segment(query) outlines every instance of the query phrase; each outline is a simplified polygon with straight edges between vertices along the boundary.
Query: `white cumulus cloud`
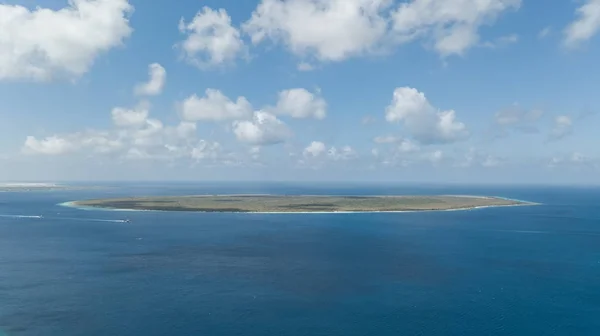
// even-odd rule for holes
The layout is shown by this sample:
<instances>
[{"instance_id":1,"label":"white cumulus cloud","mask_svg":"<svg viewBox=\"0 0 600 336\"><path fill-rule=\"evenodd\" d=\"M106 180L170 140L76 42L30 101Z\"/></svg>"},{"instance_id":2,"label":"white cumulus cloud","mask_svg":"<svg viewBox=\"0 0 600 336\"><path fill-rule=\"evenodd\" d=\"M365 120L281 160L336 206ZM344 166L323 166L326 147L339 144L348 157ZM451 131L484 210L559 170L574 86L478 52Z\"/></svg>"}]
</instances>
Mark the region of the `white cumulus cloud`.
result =
<instances>
[{"instance_id":1,"label":"white cumulus cloud","mask_svg":"<svg viewBox=\"0 0 600 336\"><path fill-rule=\"evenodd\" d=\"M382 15L382 11L390 5L390 0L262 0L248 21L243 25L243 29L251 38L255 45L268 39L274 42L281 42L293 53L300 56L311 55L322 61L340 61L352 56L368 53L373 50L386 34L388 23L386 18Z\"/></svg>"},{"instance_id":2,"label":"white cumulus cloud","mask_svg":"<svg viewBox=\"0 0 600 336\"><path fill-rule=\"evenodd\" d=\"M148 82L137 84L134 90L135 94L141 96L154 96L159 94L162 92L166 79L166 71L164 67L157 63L153 63L149 65L149 78Z\"/></svg>"},{"instance_id":3,"label":"white cumulus cloud","mask_svg":"<svg viewBox=\"0 0 600 336\"><path fill-rule=\"evenodd\" d=\"M49 155L74 154L78 153L87 155L96 154L109 155L113 158L129 159L170 160L183 158L198 159L198 154L194 154L194 149L197 148L196 124L188 121L182 121L173 126L164 125L162 121L149 117L149 105L141 104L135 108L115 108L110 112L115 128L110 130L92 130L52 136L40 139L30 136L26 138L23 148L23 152L29 154Z\"/></svg>"},{"instance_id":4,"label":"white cumulus cloud","mask_svg":"<svg viewBox=\"0 0 600 336\"><path fill-rule=\"evenodd\" d=\"M329 149L327 154L330 159L335 161L342 160L347 160L354 159L358 157L358 153L350 146L346 145L339 149L335 147L332 147Z\"/></svg>"},{"instance_id":5,"label":"white cumulus cloud","mask_svg":"<svg viewBox=\"0 0 600 336\"><path fill-rule=\"evenodd\" d=\"M351 146L347 145L340 148L333 146L327 148L326 144L320 141L312 141L308 146L303 149L302 154L302 158L297 162L302 166L306 166L314 168L318 168L323 167L326 163L344 161L355 159L359 157L358 153Z\"/></svg>"},{"instance_id":6,"label":"white cumulus cloud","mask_svg":"<svg viewBox=\"0 0 600 336\"><path fill-rule=\"evenodd\" d=\"M398 152L405 153L416 152L420 150L420 148L417 144L413 142L408 139L404 139L400 140L397 147L396 147Z\"/></svg>"},{"instance_id":7,"label":"white cumulus cloud","mask_svg":"<svg viewBox=\"0 0 600 336\"><path fill-rule=\"evenodd\" d=\"M64 154L75 150L77 147L75 143L73 143L67 139L56 136L52 136L39 140L32 136L27 136L24 146L24 152L33 154L58 155Z\"/></svg>"},{"instance_id":8,"label":"white cumulus cloud","mask_svg":"<svg viewBox=\"0 0 600 336\"><path fill-rule=\"evenodd\" d=\"M393 96L393 100L386 110L386 120L389 122L401 122L416 140L424 144L441 143L448 143L458 141L464 139L470 135L465 124L456 120L456 114L454 110L441 111L433 107L422 92L410 87L400 87L395 90Z\"/></svg>"},{"instance_id":9,"label":"white cumulus cloud","mask_svg":"<svg viewBox=\"0 0 600 336\"><path fill-rule=\"evenodd\" d=\"M231 18L227 13L225 9L214 10L208 7L205 7L195 15L191 22L187 23L182 18L179 25L179 29L182 34L186 34L186 39L179 44L185 59L192 64L204 69L233 62L237 58L244 55L245 51L245 46L238 29L232 26Z\"/></svg>"},{"instance_id":10,"label":"white cumulus cloud","mask_svg":"<svg viewBox=\"0 0 600 336\"><path fill-rule=\"evenodd\" d=\"M233 124L233 131L239 141L254 145L268 145L277 144L285 141L291 136L291 132L284 122L278 119L273 115L267 112L261 111L255 111L252 120L235 121Z\"/></svg>"},{"instance_id":11,"label":"white cumulus cloud","mask_svg":"<svg viewBox=\"0 0 600 336\"><path fill-rule=\"evenodd\" d=\"M112 119L114 124L119 127L140 127L146 124L147 119L149 114L148 106L142 104L134 109L130 109L121 107L115 107L111 112Z\"/></svg>"},{"instance_id":12,"label":"white cumulus cloud","mask_svg":"<svg viewBox=\"0 0 600 336\"><path fill-rule=\"evenodd\" d=\"M460 55L478 43L480 39L478 31L481 26L493 23L499 15L509 10L517 10L521 4L521 0L414 0L401 3L392 15L394 37L401 42L407 42L419 38L430 39L433 43L433 48L444 57L454 54Z\"/></svg>"},{"instance_id":13,"label":"white cumulus cloud","mask_svg":"<svg viewBox=\"0 0 600 336\"><path fill-rule=\"evenodd\" d=\"M307 158L312 157L318 157L325 153L326 151L326 147L324 143L319 141L312 141L303 151L303 156Z\"/></svg>"},{"instance_id":14,"label":"white cumulus cloud","mask_svg":"<svg viewBox=\"0 0 600 336\"><path fill-rule=\"evenodd\" d=\"M563 115L556 117L554 121L554 126L550 134L550 140L559 140L564 138L572 133L572 129L573 123L570 117Z\"/></svg>"},{"instance_id":15,"label":"white cumulus cloud","mask_svg":"<svg viewBox=\"0 0 600 336\"><path fill-rule=\"evenodd\" d=\"M11 80L20 79L38 81L45 81L61 78L77 78L87 72L98 55L122 44L132 31L127 16L134 10L127 0L72 0L67 7L57 10L39 7L32 10L19 5L0 4L0 80Z\"/></svg>"},{"instance_id":16,"label":"white cumulus cloud","mask_svg":"<svg viewBox=\"0 0 600 336\"><path fill-rule=\"evenodd\" d=\"M284 90L279 93L279 97L275 111L277 114L288 115L294 118L309 118L322 119L326 117L327 104L325 100L317 94L312 93L302 88L293 88L295 89Z\"/></svg>"},{"instance_id":17,"label":"white cumulus cloud","mask_svg":"<svg viewBox=\"0 0 600 336\"><path fill-rule=\"evenodd\" d=\"M290 52L302 59L325 61L342 61L349 58L388 50L393 47L418 40L423 40L442 56L461 55L480 42L480 28L494 23L501 14L520 8L521 0L408 0L404 1L384 0L261 0L250 19L242 25L242 30L249 35L254 45L268 41L285 46ZM500 39L493 44L503 44L514 42L515 37ZM300 70L311 69L306 63L301 63Z\"/></svg>"},{"instance_id":18,"label":"white cumulus cloud","mask_svg":"<svg viewBox=\"0 0 600 336\"><path fill-rule=\"evenodd\" d=\"M61 135L55 135L40 139L32 136L27 137L22 150L25 154L55 155L62 155L76 152L82 150L87 150L91 152L103 154L113 153L121 149L123 145L122 141L108 132L89 131L77 132L71 134Z\"/></svg>"},{"instance_id":19,"label":"white cumulus cloud","mask_svg":"<svg viewBox=\"0 0 600 336\"><path fill-rule=\"evenodd\" d=\"M574 47L590 39L600 31L600 0L586 0L583 5L576 9L577 19L564 29L564 44L568 47Z\"/></svg>"},{"instance_id":20,"label":"white cumulus cloud","mask_svg":"<svg viewBox=\"0 0 600 336\"><path fill-rule=\"evenodd\" d=\"M395 144L395 148L397 152L404 153L415 152L420 149L418 145L409 139L389 135L387 136L379 136L374 138L374 142L378 144Z\"/></svg>"},{"instance_id":21,"label":"white cumulus cloud","mask_svg":"<svg viewBox=\"0 0 600 336\"><path fill-rule=\"evenodd\" d=\"M217 159L221 155L222 149L221 145L217 142L212 142L204 140L200 140L195 147L191 150L191 157L196 160Z\"/></svg>"},{"instance_id":22,"label":"white cumulus cloud","mask_svg":"<svg viewBox=\"0 0 600 336\"><path fill-rule=\"evenodd\" d=\"M211 89L207 89L205 93L205 97L200 98L195 94L189 97L182 102L181 107L182 116L185 120L192 121L219 121L241 119L247 118L252 112L252 106L245 97L238 97L236 101L232 101L219 90Z\"/></svg>"}]
</instances>

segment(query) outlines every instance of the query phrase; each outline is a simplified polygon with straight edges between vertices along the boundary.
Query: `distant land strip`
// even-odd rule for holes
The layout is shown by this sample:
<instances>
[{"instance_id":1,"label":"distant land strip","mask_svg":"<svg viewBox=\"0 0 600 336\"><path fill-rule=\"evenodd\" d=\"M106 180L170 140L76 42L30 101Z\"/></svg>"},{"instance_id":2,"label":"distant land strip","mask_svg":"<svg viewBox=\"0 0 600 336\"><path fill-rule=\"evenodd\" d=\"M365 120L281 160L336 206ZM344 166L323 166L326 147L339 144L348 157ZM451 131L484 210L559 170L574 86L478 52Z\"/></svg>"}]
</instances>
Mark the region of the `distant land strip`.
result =
<instances>
[{"instance_id":1,"label":"distant land strip","mask_svg":"<svg viewBox=\"0 0 600 336\"><path fill-rule=\"evenodd\" d=\"M237 195L205 195L137 197L85 200L70 202L66 205L76 207L86 207L120 210L186 211L191 212L267 213L307 213L364 212L398 212L421 211L464 210L488 207L536 205L535 203L498 197L459 195L420 196L338 196L300 195Z\"/></svg>"},{"instance_id":2,"label":"distant land strip","mask_svg":"<svg viewBox=\"0 0 600 336\"><path fill-rule=\"evenodd\" d=\"M78 185L66 185L51 183L0 183L0 192L23 192L46 191L61 191L82 190L107 189L107 187L94 186Z\"/></svg>"}]
</instances>

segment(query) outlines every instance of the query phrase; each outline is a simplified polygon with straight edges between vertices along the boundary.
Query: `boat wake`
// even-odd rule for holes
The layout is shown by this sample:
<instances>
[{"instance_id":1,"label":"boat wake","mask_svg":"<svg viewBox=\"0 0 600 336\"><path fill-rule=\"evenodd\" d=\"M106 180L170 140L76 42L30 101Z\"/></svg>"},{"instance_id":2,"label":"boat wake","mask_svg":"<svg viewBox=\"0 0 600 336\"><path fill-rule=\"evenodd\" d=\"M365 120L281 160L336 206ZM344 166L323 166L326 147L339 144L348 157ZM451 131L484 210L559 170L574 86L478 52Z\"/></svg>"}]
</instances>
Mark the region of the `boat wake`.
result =
<instances>
[{"instance_id":1,"label":"boat wake","mask_svg":"<svg viewBox=\"0 0 600 336\"><path fill-rule=\"evenodd\" d=\"M125 223L129 221L125 219L105 219L85 218L72 218L62 217L58 217L56 218L51 218L49 219L58 220L67 220L78 221L99 222L120 223Z\"/></svg>"},{"instance_id":2,"label":"boat wake","mask_svg":"<svg viewBox=\"0 0 600 336\"><path fill-rule=\"evenodd\" d=\"M0 215L0 217L5 218L24 218L37 219L41 219L44 217L40 215Z\"/></svg>"}]
</instances>

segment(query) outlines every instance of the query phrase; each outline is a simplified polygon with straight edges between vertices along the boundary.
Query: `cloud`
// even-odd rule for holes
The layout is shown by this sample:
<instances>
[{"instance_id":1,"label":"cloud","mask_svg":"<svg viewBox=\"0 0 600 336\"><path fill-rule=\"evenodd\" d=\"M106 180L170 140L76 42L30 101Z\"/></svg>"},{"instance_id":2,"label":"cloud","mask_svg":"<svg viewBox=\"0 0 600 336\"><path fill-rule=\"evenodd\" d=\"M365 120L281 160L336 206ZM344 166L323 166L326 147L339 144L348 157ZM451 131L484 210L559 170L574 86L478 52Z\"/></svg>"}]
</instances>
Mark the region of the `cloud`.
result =
<instances>
[{"instance_id":1,"label":"cloud","mask_svg":"<svg viewBox=\"0 0 600 336\"><path fill-rule=\"evenodd\" d=\"M135 146L142 146L147 147L156 146L161 144L165 141L162 137L164 129L164 124L160 120L154 119L146 119L144 123L144 128L136 129L127 134L123 132L120 134L126 134L131 138L132 142Z\"/></svg>"},{"instance_id":2,"label":"cloud","mask_svg":"<svg viewBox=\"0 0 600 336\"><path fill-rule=\"evenodd\" d=\"M374 139L374 143L381 144L395 144L395 148L397 152L405 153L414 152L418 151L420 149L418 145L409 139L399 137L391 136L379 136Z\"/></svg>"},{"instance_id":3,"label":"cloud","mask_svg":"<svg viewBox=\"0 0 600 336\"><path fill-rule=\"evenodd\" d=\"M31 136L27 137L22 150L26 154L34 155L36 154L54 156L68 154L83 150L95 153L106 154L113 153L119 150L123 147L122 141L108 132L94 131L86 131L63 135L55 135L41 139Z\"/></svg>"},{"instance_id":4,"label":"cloud","mask_svg":"<svg viewBox=\"0 0 600 336\"><path fill-rule=\"evenodd\" d=\"M435 151L428 153L425 154L425 158L429 160L433 165L439 165L445 157L444 158L444 153L440 150L435 150Z\"/></svg>"},{"instance_id":5,"label":"cloud","mask_svg":"<svg viewBox=\"0 0 600 336\"><path fill-rule=\"evenodd\" d=\"M478 31L481 26L492 24L500 14L509 10L517 10L521 4L521 0L488 0L484 1L472 0L415 0L408 2L402 2L397 10L392 13L393 31L395 38L402 42L407 42L419 38L424 38L432 41L434 49L443 57L455 54L462 55L470 48L476 45L480 39Z\"/></svg>"},{"instance_id":6,"label":"cloud","mask_svg":"<svg viewBox=\"0 0 600 336\"><path fill-rule=\"evenodd\" d=\"M196 145L191 151L191 157L197 161L209 159L213 160L217 158L222 155L222 149L221 145L217 142L211 142L203 140L200 140Z\"/></svg>"},{"instance_id":7,"label":"cloud","mask_svg":"<svg viewBox=\"0 0 600 336\"><path fill-rule=\"evenodd\" d=\"M196 124L192 122L181 121L179 125L174 128L174 133L177 137L184 138L184 139L193 137L196 132L197 128Z\"/></svg>"},{"instance_id":8,"label":"cloud","mask_svg":"<svg viewBox=\"0 0 600 336\"><path fill-rule=\"evenodd\" d=\"M506 161L506 159L496 156L471 148L465 152L455 155L451 152L441 150L437 149L425 151L421 151L418 147L407 150L401 147L397 147L389 151L381 151L378 149L373 149L371 153L375 159L379 161L378 163L386 167L403 167L414 166L421 167L431 165L436 167L455 168L491 168L503 165Z\"/></svg>"},{"instance_id":9,"label":"cloud","mask_svg":"<svg viewBox=\"0 0 600 336\"><path fill-rule=\"evenodd\" d=\"M159 120L149 117L148 105L140 104L140 107L131 109L123 108L115 108L110 112L116 129L102 131L90 130L68 134L56 135L41 139L31 136L26 138L22 151L27 154L50 155L82 154L88 156L95 154L109 155L111 159L169 161L185 159L195 162L201 161L221 165L230 164L235 161L232 154L224 151L219 143L197 138L196 133L196 123L187 121L182 121L173 126L165 125Z\"/></svg>"},{"instance_id":10,"label":"cloud","mask_svg":"<svg viewBox=\"0 0 600 336\"><path fill-rule=\"evenodd\" d=\"M319 168L328 162L346 161L356 159L359 157L358 153L350 146L347 145L340 148L333 146L327 148L326 144L320 141L312 141L308 146L303 149L302 154L302 158L297 162L302 166L309 166L313 168Z\"/></svg>"},{"instance_id":11,"label":"cloud","mask_svg":"<svg viewBox=\"0 0 600 336\"><path fill-rule=\"evenodd\" d=\"M166 79L166 70L160 64L156 63L149 64L149 78L148 82L137 84L134 90L135 94L139 96L154 96L159 94L162 92Z\"/></svg>"},{"instance_id":12,"label":"cloud","mask_svg":"<svg viewBox=\"0 0 600 336\"><path fill-rule=\"evenodd\" d=\"M462 158L457 158L455 161L455 166L458 167L468 168L478 166L488 168L496 167L504 163L506 160L502 158L479 151L474 148L470 148L464 155Z\"/></svg>"},{"instance_id":13,"label":"cloud","mask_svg":"<svg viewBox=\"0 0 600 336\"><path fill-rule=\"evenodd\" d=\"M563 155L558 155L551 158L545 163L548 168L560 168L558 167L567 168L582 168L586 167L593 168L598 168L598 161L590 157L579 152L576 151L569 154Z\"/></svg>"},{"instance_id":14,"label":"cloud","mask_svg":"<svg viewBox=\"0 0 600 336\"><path fill-rule=\"evenodd\" d=\"M233 101L224 95L221 91L214 89L207 89L205 93L205 97L200 98L195 94L184 100L181 104L181 112L183 119L191 121L211 121L242 120L246 119L252 115L253 108L249 101L244 97L238 97L236 101ZM325 118L327 111L327 104L325 100L317 94L313 93L301 88L296 88L279 92L278 101L275 107L265 107L263 111L276 115L286 115L295 118L310 118L321 119Z\"/></svg>"},{"instance_id":15,"label":"cloud","mask_svg":"<svg viewBox=\"0 0 600 336\"><path fill-rule=\"evenodd\" d=\"M122 44L132 31L127 16L134 10L127 0L78 0L69 2L68 6L59 10L37 7L33 11L19 5L0 4L0 30L3 36L0 40L0 80L22 80L47 81L62 78L76 79L89 70L98 55Z\"/></svg>"},{"instance_id":16,"label":"cloud","mask_svg":"<svg viewBox=\"0 0 600 336\"><path fill-rule=\"evenodd\" d=\"M24 152L29 154L33 154L38 153L48 155L59 155L67 153L72 151L76 149L76 145L68 140L57 136L51 136L41 140L39 140L29 135L26 139L24 146Z\"/></svg>"},{"instance_id":17,"label":"cloud","mask_svg":"<svg viewBox=\"0 0 600 336\"><path fill-rule=\"evenodd\" d=\"M140 127L145 124L149 114L148 106L144 104L139 104L141 105L133 109L129 109L121 107L115 107L111 112L112 119L114 124L119 127Z\"/></svg>"},{"instance_id":18,"label":"cloud","mask_svg":"<svg viewBox=\"0 0 600 336\"><path fill-rule=\"evenodd\" d=\"M270 113L262 111L255 111L252 121L235 121L233 124L233 131L239 141L254 145L271 145L281 143L287 140L291 136L291 132L285 124Z\"/></svg>"},{"instance_id":19,"label":"cloud","mask_svg":"<svg viewBox=\"0 0 600 336\"><path fill-rule=\"evenodd\" d=\"M311 71L315 69L315 67L309 63L305 62L301 62L297 65L297 69L304 72Z\"/></svg>"},{"instance_id":20,"label":"cloud","mask_svg":"<svg viewBox=\"0 0 600 336\"><path fill-rule=\"evenodd\" d=\"M251 147L248 151L248 155L249 154L252 160L257 161L260 157L261 147L259 146L253 146L255 147Z\"/></svg>"},{"instance_id":21,"label":"cloud","mask_svg":"<svg viewBox=\"0 0 600 336\"><path fill-rule=\"evenodd\" d=\"M350 146L344 146L340 149L335 148L337 147L332 147L328 150L327 155L329 159L336 161L343 160L347 160L354 159L358 157L358 153Z\"/></svg>"},{"instance_id":22,"label":"cloud","mask_svg":"<svg viewBox=\"0 0 600 336\"><path fill-rule=\"evenodd\" d=\"M258 44L268 39L276 43L281 42L294 54L302 57L311 56L321 61L340 61L350 57L372 52L386 34L388 24L386 18L381 15L383 10L390 5L390 0L262 0L248 21L243 24L242 29L250 36L253 43Z\"/></svg>"},{"instance_id":23,"label":"cloud","mask_svg":"<svg viewBox=\"0 0 600 336\"><path fill-rule=\"evenodd\" d=\"M188 121L220 121L242 119L249 117L252 112L252 106L245 97L238 97L236 101L231 100L220 91L215 89L207 89L205 93L205 97L200 98L195 94L182 101L181 108L182 117Z\"/></svg>"},{"instance_id":24,"label":"cloud","mask_svg":"<svg viewBox=\"0 0 600 336\"><path fill-rule=\"evenodd\" d=\"M515 34L510 34L512 35L503 36L497 39L497 45L503 45L515 43L519 41L519 35Z\"/></svg>"},{"instance_id":25,"label":"cloud","mask_svg":"<svg viewBox=\"0 0 600 336\"><path fill-rule=\"evenodd\" d=\"M397 146L396 147L397 151L403 153L405 153L416 152L420 150L419 146L413 142L407 139L403 139L399 141Z\"/></svg>"},{"instance_id":26,"label":"cloud","mask_svg":"<svg viewBox=\"0 0 600 336\"><path fill-rule=\"evenodd\" d=\"M456 121L456 114L454 110L439 111L430 104L424 94L416 89L408 87L401 87L395 89L392 102L386 109L386 120L389 122L402 122L404 126L416 140L424 144L445 143L449 143L459 141L468 137L469 133L466 126L461 122Z\"/></svg>"},{"instance_id":27,"label":"cloud","mask_svg":"<svg viewBox=\"0 0 600 336\"><path fill-rule=\"evenodd\" d=\"M490 155L491 156L487 156L483 162L480 164L484 167L495 167L501 164L502 162L499 158L495 157Z\"/></svg>"},{"instance_id":28,"label":"cloud","mask_svg":"<svg viewBox=\"0 0 600 336\"><path fill-rule=\"evenodd\" d=\"M494 123L489 130L489 135L492 139L506 137L509 133L510 130L528 134L538 133L537 124L545 113L539 109L526 109L517 104L514 104L509 107L496 112L494 116Z\"/></svg>"},{"instance_id":29,"label":"cloud","mask_svg":"<svg viewBox=\"0 0 600 336\"><path fill-rule=\"evenodd\" d=\"M375 138L374 137L373 141L378 144L385 144L394 143L398 141L400 139L394 136L379 136Z\"/></svg>"},{"instance_id":30,"label":"cloud","mask_svg":"<svg viewBox=\"0 0 600 336\"><path fill-rule=\"evenodd\" d=\"M296 88L294 89L284 90L279 93L279 98L276 106L274 112L281 115L288 115L294 118L307 118L324 119L327 113L327 104L325 100L317 94L312 93L302 88Z\"/></svg>"},{"instance_id":31,"label":"cloud","mask_svg":"<svg viewBox=\"0 0 600 336\"><path fill-rule=\"evenodd\" d=\"M495 49L505 47L508 45L517 43L519 40L519 35L515 34L511 34L511 35L502 36L498 38L492 42L487 42L483 43L483 46L488 48Z\"/></svg>"},{"instance_id":32,"label":"cloud","mask_svg":"<svg viewBox=\"0 0 600 336\"><path fill-rule=\"evenodd\" d=\"M314 157L318 157L325 153L326 151L326 147L324 143L319 141L312 141L303 151L303 156L306 158Z\"/></svg>"},{"instance_id":33,"label":"cloud","mask_svg":"<svg viewBox=\"0 0 600 336\"><path fill-rule=\"evenodd\" d=\"M395 146L389 149L373 148L370 153L372 157L375 161L374 167L380 165L386 167L407 167L416 163L423 159L422 153L416 152L405 152Z\"/></svg>"},{"instance_id":34,"label":"cloud","mask_svg":"<svg viewBox=\"0 0 600 336\"><path fill-rule=\"evenodd\" d=\"M144 125L134 129L130 128L105 131L92 130L61 135L56 135L42 139L38 139L32 136L28 136L23 147L23 152L27 154L53 156L79 153L86 156L97 155L108 155L112 159L168 161L179 159L186 159L196 161L222 162L231 155L224 152L219 143L196 138L195 124L183 122L176 126L166 126L159 120L149 118L144 121Z\"/></svg>"},{"instance_id":35,"label":"cloud","mask_svg":"<svg viewBox=\"0 0 600 336\"><path fill-rule=\"evenodd\" d=\"M376 122L377 120L374 116L368 115L366 116L365 116L361 119L361 123L364 125L372 124Z\"/></svg>"},{"instance_id":36,"label":"cloud","mask_svg":"<svg viewBox=\"0 0 600 336\"><path fill-rule=\"evenodd\" d=\"M567 116L562 115L556 117L554 121L554 126L550 133L549 140L559 140L564 138L572 133L572 126L573 124L571 118Z\"/></svg>"},{"instance_id":37,"label":"cloud","mask_svg":"<svg viewBox=\"0 0 600 336\"><path fill-rule=\"evenodd\" d=\"M262 0L248 21L242 25L242 30L251 37L253 44L259 44L267 40L285 45L293 54L303 58L313 58L320 61L341 61L352 57L380 52L396 45L407 43L419 39L431 41L435 50L444 57L454 54L462 55L480 40L478 31L481 26L492 24L499 15L509 10L518 10L522 0L416 0L398 3L390 0Z\"/></svg>"},{"instance_id":38,"label":"cloud","mask_svg":"<svg viewBox=\"0 0 600 336\"><path fill-rule=\"evenodd\" d=\"M522 108L517 104L515 104L510 107L499 111L495 114L495 121L497 125L504 126L515 126L537 122L543 115L543 111L538 109L526 110Z\"/></svg>"},{"instance_id":39,"label":"cloud","mask_svg":"<svg viewBox=\"0 0 600 336\"><path fill-rule=\"evenodd\" d=\"M180 32L186 35L186 39L178 45L181 49L183 53L183 57L190 63L202 69L223 65L231 63L237 58L245 55L246 49L239 30L232 26L230 17L227 13L225 9L213 10L208 7L203 7L189 23L186 23L183 18L180 20L179 27Z\"/></svg>"},{"instance_id":40,"label":"cloud","mask_svg":"<svg viewBox=\"0 0 600 336\"><path fill-rule=\"evenodd\" d=\"M572 48L577 46L593 37L600 29L600 0L586 0L585 3L576 10L577 19L565 28L564 33L564 38L563 42L565 46Z\"/></svg>"},{"instance_id":41,"label":"cloud","mask_svg":"<svg viewBox=\"0 0 600 336\"><path fill-rule=\"evenodd\" d=\"M545 28L541 30L538 34L538 38L542 39L547 37L548 36L549 36L552 31L552 28L550 27L545 27Z\"/></svg>"},{"instance_id":42,"label":"cloud","mask_svg":"<svg viewBox=\"0 0 600 336\"><path fill-rule=\"evenodd\" d=\"M123 158L130 160L141 160L168 161L172 162L176 160L186 159L190 160L194 163L204 162L205 163L219 163L223 164L230 159L232 153L226 153L218 142L200 139L188 138L187 142L175 142L163 139L159 142L152 144L140 145L130 148L124 153Z\"/></svg>"},{"instance_id":43,"label":"cloud","mask_svg":"<svg viewBox=\"0 0 600 336\"><path fill-rule=\"evenodd\" d=\"M430 162L432 152L422 152L419 145L410 139L399 137L385 136L387 137L379 137L379 144L385 144L385 146L380 148L374 148L371 150L371 154L376 160L380 164L387 167L405 167L423 161Z\"/></svg>"}]
</instances>

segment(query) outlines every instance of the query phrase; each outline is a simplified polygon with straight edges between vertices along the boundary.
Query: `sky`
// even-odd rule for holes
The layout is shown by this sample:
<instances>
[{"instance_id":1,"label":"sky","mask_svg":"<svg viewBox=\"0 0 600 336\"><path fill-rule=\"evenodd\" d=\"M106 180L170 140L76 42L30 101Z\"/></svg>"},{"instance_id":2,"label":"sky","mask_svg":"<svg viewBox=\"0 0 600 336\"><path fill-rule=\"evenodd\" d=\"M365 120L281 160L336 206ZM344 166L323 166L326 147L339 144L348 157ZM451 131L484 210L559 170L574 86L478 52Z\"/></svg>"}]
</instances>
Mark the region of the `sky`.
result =
<instances>
[{"instance_id":1,"label":"sky","mask_svg":"<svg viewBox=\"0 0 600 336\"><path fill-rule=\"evenodd\" d=\"M600 184L600 91L600 0L176 0L0 0L0 181L186 180L191 181L365 181L398 182Z\"/></svg>"}]
</instances>

